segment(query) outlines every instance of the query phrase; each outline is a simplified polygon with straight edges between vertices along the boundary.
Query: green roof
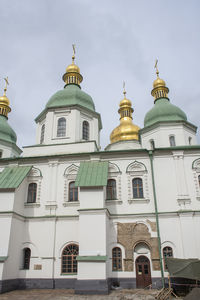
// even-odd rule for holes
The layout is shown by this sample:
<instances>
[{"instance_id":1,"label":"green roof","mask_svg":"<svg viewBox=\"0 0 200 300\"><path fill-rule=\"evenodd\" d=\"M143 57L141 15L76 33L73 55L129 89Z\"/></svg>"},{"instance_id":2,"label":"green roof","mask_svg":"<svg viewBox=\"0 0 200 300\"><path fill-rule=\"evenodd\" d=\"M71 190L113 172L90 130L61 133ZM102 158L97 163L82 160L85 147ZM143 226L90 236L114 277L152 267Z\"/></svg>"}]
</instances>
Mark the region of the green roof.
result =
<instances>
[{"instance_id":1,"label":"green roof","mask_svg":"<svg viewBox=\"0 0 200 300\"><path fill-rule=\"evenodd\" d=\"M77 85L71 84L72 85L67 85L64 89L57 92L50 98L46 105L46 108L64 107L74 105L79 105L84 107L90 110L95 111L95 108L93 100L91 96L81 90Z\"/></svg>"},{"instance_id":2,"label":"green roof","mask_svg":"<svg viewBox=\"0 0 200 300\"><path fill-rule=\"evenodd\" d=\"M75 184L75 186L85 187L100 186L106 186L107 184L108 170L108 162L81 162L80 165L79 172L78 172Z\"/></svg>"},{"instance_id":3,"label":"green roof","mask_svg":"<svg viewBox=\"0 0 200 300\"><path fill-rule=\"evenodd\" d=\"M2 115L0 115L0 140L2 140L7 142L14 143L15 145L17 138L16 134L9 124L6 117Z\"/></svg>"},{"instance_id":4,"label":"green roof","mask_svg":"<svg viewBox=\"0 0 200 300\"><path fill-rule=\"evenodd\" d=\"M144 127L146 127L154 124L158 122L175 121L187 121L187 117L185 113L178 107L170 103L170 102L168 98L160 98L156 100L156 101L153 108L149 111L147 113L145 116L144 123Z\"/></svg>"},{"instance_id":5,"label":"green roof","mask_svg":"<svg viewBox=\"0 0 200 300\"><path fill-rule=\"evenodd\" d=\"M21 167L6 167L0 174L0 189L14 189L18 187L22 182L29 172L31 170L32 166L23 167L25 166Z\"/></svg>"}]
</instances>

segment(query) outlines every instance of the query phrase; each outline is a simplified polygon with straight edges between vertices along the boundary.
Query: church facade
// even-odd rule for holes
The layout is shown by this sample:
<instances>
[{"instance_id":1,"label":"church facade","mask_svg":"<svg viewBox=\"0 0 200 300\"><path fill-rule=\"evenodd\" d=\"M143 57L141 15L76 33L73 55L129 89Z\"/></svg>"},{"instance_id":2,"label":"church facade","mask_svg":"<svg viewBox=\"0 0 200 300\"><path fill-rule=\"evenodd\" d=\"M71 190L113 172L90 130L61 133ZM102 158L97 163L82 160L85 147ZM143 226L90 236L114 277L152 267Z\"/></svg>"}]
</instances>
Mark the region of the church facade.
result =
<instances>
[{"instance_id":1,"label":"church facade","mask_svg":"<svg viewBox=\"0 0 200 300\"><path fill-rule=\"evenodd\" d=\"M104 151L100 151L100 131L102 127L100 114L96 112L93 99L79 88L82 78L79 67L75 64L73 54L71 63L63 76L65 87L52 96L41 113L35 120L37 125L36 144L23 148L23 154L16 144L16 134L8 123L9 101L6 95L6 87L0 101L0 279L0 292L21 288L69 288L80 294L107 294L112 285L127 288L162 287L168 275L164 257L187 258L200 258L200 241L199 237L200 219L200 147L197 143L196 136L197 127L188 122L186 114L179 108L171 103L168 97L169 90L157 71L157 77L153 84L152 96L154 97L154 104L151 110L147 112L144 121L144 127L140 129L132 120L133 108L130 100L126 99L126 90L119 106L120 125L112 131L109 144Z\"/></svg>"}]
</instances>

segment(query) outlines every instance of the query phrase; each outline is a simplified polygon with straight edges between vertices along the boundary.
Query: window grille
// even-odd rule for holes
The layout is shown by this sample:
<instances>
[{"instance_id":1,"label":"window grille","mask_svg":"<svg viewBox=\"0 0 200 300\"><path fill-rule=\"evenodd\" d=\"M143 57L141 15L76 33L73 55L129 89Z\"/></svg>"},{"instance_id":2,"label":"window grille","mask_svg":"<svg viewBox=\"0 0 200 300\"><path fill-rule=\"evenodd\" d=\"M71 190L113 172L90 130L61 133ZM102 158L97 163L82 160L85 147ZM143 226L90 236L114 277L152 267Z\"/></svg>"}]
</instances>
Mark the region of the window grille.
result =
<instances>
[{"instance_id":1,"label":"window grille","mask_svg":"<svg viewBox=\"0 0 200 300\"><path fill-rule=\"evenodd\" d=\"M112 270L114 271L118 271L122 270L122 256L121 249L118 247L116 247L112 249Z\"/></svg>"},{"instance_id":2,"label":"window grille","mask_svg":"<svg viewBox=\"0 0 200 300\"><path fill-rule=\"evenodd\" d=\"M25 248L24 250L23 248L23 269L24 269L28 270L30 267L31 250L29 248Z\"/></svg>"},{"instance_id":3,"label":"window grille","mask_svg":"<svg viewBox=\"0 0 200 300\"><path fill-rule=\"evenodd\" d=\"M83 141L84 140L89 140L89 123L87 121L83 121L82 134Z\"/></svg>"},{"instance_id":4,"label":"window grille","mask_svg":"<svg viewBox=\"0 0 200 300\"><path fill-rule=\"evenodd\" d=\"M28 187L28 192L27 203L34 203L36 202L37 190L37 184L35 183L30 183Z\"/></svg>"},{"instance_id":5,"label":"window grille","mask_svg":"<svg viewBox=\"0 0 200 300\"><path fill-rule=\"evenodd\" d=\"M66 119L63 117L58 119L57 128L57 137L65 137L66 135Z\"/></svg>"},{"instance_id":6,"label":"window grille","mask_svg":"<svg viewBox=\"0 0 200 300\"><path fill-rule=\"evenodd\" d=\"M133 198L142 198L144 197L143 192L143 186L142 179L140 178L135 178L132 180L133 194Z\"/></svg>"},{"instance_id":7,"label":"window grille","mask_svg":"<svg viewBox=\"0 0 200 300\"><path fill-rule=\"evenodd\" d=\"M173 252L172 248L167 246L168 247L164 247L163 249L163 253L164 265L164 269L167 270L167 265L165 259L165 258L169 257L173 257Z\"/></svg>"},{"instance_id":8,"label":"window grille","mask_svg":"<svg viewBox=\"0 0 200 300\"><path fill-rule=\"evenodd\" d=\"M106 199L108 200L112 200L117 198L116 193L116 180L114 179L109 179L107 182L106 195Z\"/></svg>"},{"instance_id":9,"label":"window grille","mask_svg":"<svg viewBox=\"0 0 200 300\"><path fill-rule=\"evenodd\" d=\"M79 247L75 244L71 244L67 246L66 246L63 251L62 254L62 260L61 269L61 273L77 273L77 262L76 258L79 252Z\"/></svg>"}]
</instances>

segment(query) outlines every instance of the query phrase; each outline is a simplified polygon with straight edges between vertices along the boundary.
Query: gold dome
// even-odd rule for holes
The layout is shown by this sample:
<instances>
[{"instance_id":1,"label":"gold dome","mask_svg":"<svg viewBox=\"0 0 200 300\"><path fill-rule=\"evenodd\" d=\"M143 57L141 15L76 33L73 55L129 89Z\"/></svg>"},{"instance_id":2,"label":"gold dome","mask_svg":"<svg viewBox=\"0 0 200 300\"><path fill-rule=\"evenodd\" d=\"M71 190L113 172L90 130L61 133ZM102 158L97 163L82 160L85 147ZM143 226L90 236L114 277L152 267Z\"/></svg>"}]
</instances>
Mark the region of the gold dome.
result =
<instances>
[{"instance_id":1,"label":"gold dome","mask_svg":"<svg viewBox=\"0 0 200 300\"><path fill-rule=\"evenodd\" d=\"M2 96L0 96L0 105L5 105L9 106L10 103L9 100L5 94Z\"/></svg>"},{"instance_id":2,"label":"gold dome","mask_svg":"<svg viewBox=\"0 0 200 300\"><path fill-rule=\"evenodd\" d=\"M72 64L68 65L67 69L66 67L66 72L63 76L63 80L66 84L67 85L71 84L75 84L79 86L83 79L82 75L80 73L80 68L74 63L75 57L75 45L72 45L73 47Z\"/></svg>"},{"instance_id":3,"label":"gold dome","mask_svg":"<svg viewBox=\"0 0 200 300\"><path fill-rule=\"evenodd\" d=\"M10 103L10 102L6 95L7 88L8 82L8 78L4 78L4 79L6 83L4 90L4 92L3 96L0 96L0 115L4 115L7 119L8 114L11 110L10 105L9 107Z\"/></svg>"},{"instance_id":4,"label":"gold dome","mask_svg":"<svg viewBox=\"0 0 200 300\"><path fill-rule=\"evenodd\" d=\"M153 84L153 88L166 86L166 84L164 80L158 77L156 78L158 79L154 80Z\"/></svg>"},{"instance_id":5,"label":"gold dome","mask_svg":"<svg viewBox=\"0 0 200 300\"><path fill-rule=\"evenodd\" d=\"M133 111L132 104L130 100L126 98L126 93L124 89L124 99L122 99L119 105L120 107L118 111L120 115L120 125L115 128L112 132L110 136L110 140L112 144L113 143L120 141L133 140L137 140L139 139L138 134L140 128L132 122L132 115Z\"/></svg>"},{"instance_id":6,"label":"gold dome","mask_svg":"<svg viewBox=\"0 0 200 300\"><path fill-rule=\"evenodd\" d=\"M80 69L76 64L75 65L73 60L72 64L69 65L66 69L66 73L75 72L76 73L80 73Z\"/></svg>"}]
</instances>

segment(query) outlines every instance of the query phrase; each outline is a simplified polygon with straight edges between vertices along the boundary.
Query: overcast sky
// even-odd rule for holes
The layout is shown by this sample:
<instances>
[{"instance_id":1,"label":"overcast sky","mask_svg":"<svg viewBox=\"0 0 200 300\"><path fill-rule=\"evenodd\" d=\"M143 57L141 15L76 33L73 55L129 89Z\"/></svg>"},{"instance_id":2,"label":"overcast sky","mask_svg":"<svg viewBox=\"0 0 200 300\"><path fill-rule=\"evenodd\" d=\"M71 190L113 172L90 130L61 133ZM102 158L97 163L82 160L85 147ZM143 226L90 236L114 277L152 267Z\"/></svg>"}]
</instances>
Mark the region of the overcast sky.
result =
<instances>
[{"instance_id":1,"label":"overcast sky","mask_svg":"<svg viewBox=\"0 0 200 300\"><path fill-rule=\"evenodd\" d=\"M184 110L187 115L189 122L199 126L200 112L200 1L166 0L46 0L0 0L0 94L3 94L4 83L2 79L8 75L10 83L7 94L10 100L12 111L9 115L9 122L17 134L18 138L17 144L21 147L35 143L36 125L34 121L35 117L42 111L50 97L64 86L62 78L66 68L71 62L72 50L72 43L76 44L76 61L83 75L82 90L91 95L96 107L96 111L101 114L103 126L101 133L101 145L103 149L109 142L109 136L112 130L119 124L118 105L123 96L122 92L123 81L126 81L127 98L131 99L134 109L133 122L142 128L145 114L153 105L153 98L151 94L153 80L156 78L154 66L156 57L159 61L158 66L161 78L165 80L170 91L169 96L171 102Z\"/></svg>"}]
</instances>

